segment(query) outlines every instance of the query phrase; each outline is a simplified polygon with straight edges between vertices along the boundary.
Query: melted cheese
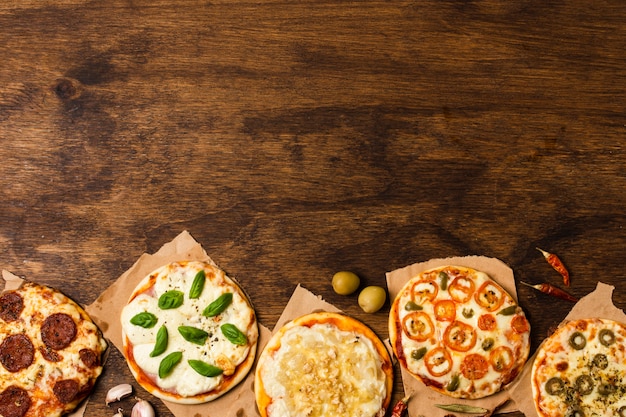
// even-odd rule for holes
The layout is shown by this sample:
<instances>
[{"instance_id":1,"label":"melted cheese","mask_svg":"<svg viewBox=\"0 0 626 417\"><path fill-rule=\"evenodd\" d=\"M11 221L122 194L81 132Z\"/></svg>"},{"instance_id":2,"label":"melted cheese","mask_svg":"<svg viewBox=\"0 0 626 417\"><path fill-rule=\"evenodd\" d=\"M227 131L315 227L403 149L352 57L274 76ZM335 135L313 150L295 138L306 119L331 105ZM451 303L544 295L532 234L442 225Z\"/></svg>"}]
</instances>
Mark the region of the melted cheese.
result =
<instances>
[{"instance_id":1,"label":"melted cheese","mask_svg":"<svg viewBox=\"0 0 626 417\"><path fill-rule=\"evenodd\" d=\"M330 416L369 417L377 415L381 408L386 395L386 377L381 368L381 362L377 351L369 339L350 331L343 331L330 324L316 324L311 327L297 326L287 329L280 339L280 347L266 356L260 373L264 389L273 402L268 408L268 415L275 417L305 416L309 417Z\"/></svg>"},{"instance_id":2,"label":"melted cheese","mask_svg":"<svg viewBox=\"0 0 626 417\"><path fill-rule=\"evenodd\" d=\"M158 270L156 280L153 287L135 297L123 310L121 316L123 331L132 348L132 353L137 366L152 379L153 383L163 390L173 392L184 397L190 397L210 391L219 386L227 374L232 374L235 367L246 360L257 340L257 329L253 310L234 283L220 269L214 268L215 275L211 275L207 272L206 282L200 297L196 299L189 299L188 295L196 273L205 265L198 262L171 264ZM230 291L233 295L232 302L225 311L215 317L206 317L201 314L207 306L221 295ZM164 293L171 290L180 290L184 295L183 303L179 308L163 310L158 307L158 299ZM232 343L221 333L220 326L225 323L231 323L247 335L249 343L244 346L239 346ZM191 326L205 331L210 335L204 344L198 345L185 340L178 330L178 326ZM158 376L159 366L164 357L173 352L183 352L183 359L165 379ZM214 377L205 377L194 370L188 365L188 360L199 360L224 370L224 374ZM156 341L156 334L163 324L168 330L168 343L166 351L155 357L150 357ZM130 323L131 318L140 312L149 312L155 315L158 321L154 327L147 329ZM136 287L143 288L150 276Z\"/></svg>"}]
</instances>

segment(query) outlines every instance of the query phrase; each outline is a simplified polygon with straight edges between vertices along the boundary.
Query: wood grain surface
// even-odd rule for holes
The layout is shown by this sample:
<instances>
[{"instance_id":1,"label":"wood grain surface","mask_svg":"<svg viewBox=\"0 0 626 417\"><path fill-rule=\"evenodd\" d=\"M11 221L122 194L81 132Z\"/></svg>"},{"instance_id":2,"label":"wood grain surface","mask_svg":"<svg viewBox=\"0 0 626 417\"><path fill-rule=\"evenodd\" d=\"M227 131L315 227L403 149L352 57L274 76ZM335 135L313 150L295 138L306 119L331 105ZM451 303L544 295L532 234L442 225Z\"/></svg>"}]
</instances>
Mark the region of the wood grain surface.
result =
<instances>
[{"instance_id":1,"label":"wood grain surface","mask_svg":"<svg viewBox=\"0 0 626 417\"><path fill-rule=\"evenodd\" d=\"M624 262L626 245L626 157L623 146L626 133L626 3L621 0L522 1L470 0L382 1L184 1L168 0L59 1L5 0L0 5L0 267L23 277L57 287L82 304L89 304L145 252L151 253L186 229L228 273L236 277L250 294L262 324L271 329L298 283L371 326L384 339L389 303L375 315L361 312L355 296L337 296L329 282L337 270L352 270L361 276L363 285L385 285L385 272L434 257L481 255L499 258L512 267L518 281L560 283L559 276L547 265L535 246L557 253L570 269L574 296L586 295L601 281L615 286L614 303L625 308ZM569 310L572 304L520 287L520 302L532 322L532 351ZM87 409L86 416L109 416L115 412L104 405L105 391L116 383L133 381L119 352L114 349ZM156 399L158 416L172 416ZM398 371L394 399L403 395Z\"/></svg>"}]
</instances>

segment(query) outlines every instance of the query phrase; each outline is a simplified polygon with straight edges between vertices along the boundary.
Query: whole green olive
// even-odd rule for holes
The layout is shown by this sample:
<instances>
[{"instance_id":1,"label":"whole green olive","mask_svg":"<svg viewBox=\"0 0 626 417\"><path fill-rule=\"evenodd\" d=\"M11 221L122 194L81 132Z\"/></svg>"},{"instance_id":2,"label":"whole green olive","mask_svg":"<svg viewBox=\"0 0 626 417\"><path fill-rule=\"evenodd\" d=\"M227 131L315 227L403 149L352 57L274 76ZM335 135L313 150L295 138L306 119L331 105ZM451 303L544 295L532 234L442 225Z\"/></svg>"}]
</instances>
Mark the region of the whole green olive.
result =
<instances>
[{"instance_id":1,"label":"whole green olive","mask_svg":"<svg viewBox=\"0 0 626 417\"><path fill-rule=\"evenodd\" d=\"M344 295L348 295L354 293L358 288L360 284L360 280L358 276L354 273L349 271L341 271L334 274L332 280L332 285L334 290L337 294Z\"/></svg>"},{"instance_id":2,"label":"whole green olive","mask_svg":"<svg viewBox=\"0 0 626 417\"><path fill-rule=\"evenodd\" d=\"M358 303L364 312L369 313L373 313L381 309L384 304L386 300L387 295L386 291L382 287L376 286L368 286L361 291L358 297Z\"/></svg>"}]
</instances>

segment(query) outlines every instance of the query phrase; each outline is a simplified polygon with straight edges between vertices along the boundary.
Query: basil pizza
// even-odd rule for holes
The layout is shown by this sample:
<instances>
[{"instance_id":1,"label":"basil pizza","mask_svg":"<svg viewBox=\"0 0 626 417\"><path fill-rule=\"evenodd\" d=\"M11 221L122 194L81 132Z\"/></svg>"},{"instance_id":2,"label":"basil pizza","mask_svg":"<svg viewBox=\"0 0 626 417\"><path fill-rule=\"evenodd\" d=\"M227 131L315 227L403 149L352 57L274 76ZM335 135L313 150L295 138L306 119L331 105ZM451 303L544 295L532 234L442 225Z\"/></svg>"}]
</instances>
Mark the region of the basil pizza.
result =
<instances>
[{"instance_id":1,"label":"basil pizza","mask_svg":"<svg viewBox=\"0 0 626 417\"><path fill-rule=\"evenodd\" d=\"M181 261L168 264L150 273L136 286L121 314L123 350L131 372L142 387L159 398L177 403L196 404L214 400L229 391L247 375L253 364L256 353L258 330L256 315L251 303L238 284L217 267L209 263L194 261Z\"/></svg>"}]
</instances>

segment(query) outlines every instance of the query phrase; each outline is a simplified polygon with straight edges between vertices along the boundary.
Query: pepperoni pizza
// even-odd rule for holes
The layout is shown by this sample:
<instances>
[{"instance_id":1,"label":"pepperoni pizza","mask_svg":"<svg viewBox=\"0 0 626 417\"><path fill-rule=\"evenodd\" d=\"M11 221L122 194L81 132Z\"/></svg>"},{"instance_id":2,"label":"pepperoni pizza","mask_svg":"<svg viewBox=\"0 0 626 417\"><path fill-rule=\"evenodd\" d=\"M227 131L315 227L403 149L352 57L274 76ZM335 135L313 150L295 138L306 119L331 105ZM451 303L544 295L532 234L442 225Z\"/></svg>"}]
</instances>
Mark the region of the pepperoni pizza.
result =
<instances>
[{"instance_id":1,"label":"pepperoni pizza","mask_svg":"<svg viewBox=\"0 0 626 417\"><path fill-rule=\"evenodd\" d=\"M80 306L57 290L38 284L27 282L18 289L4 292L0 297L0 415L4 417L56 417L71 411L89 394L102 370L102 357L107 345L99 330Z\"/></svg>"},{"instance_id":2,"label":"pepperoni pizza","mask_svg":"<svg viewBox=\"0 0 626 417\"><path fill-rule=\"evenodd\" d=\"M528 357L530 346L530 326L522 310L505 290L484 272L461 266L444 266L425 271L410 279L398 294L391 306L389 320L390 341L394 352L402 366L412 375L429 387L451 397L473 399L486 397L497 392L512 381L521 371Z\"/></svg>"}]
</instances>

